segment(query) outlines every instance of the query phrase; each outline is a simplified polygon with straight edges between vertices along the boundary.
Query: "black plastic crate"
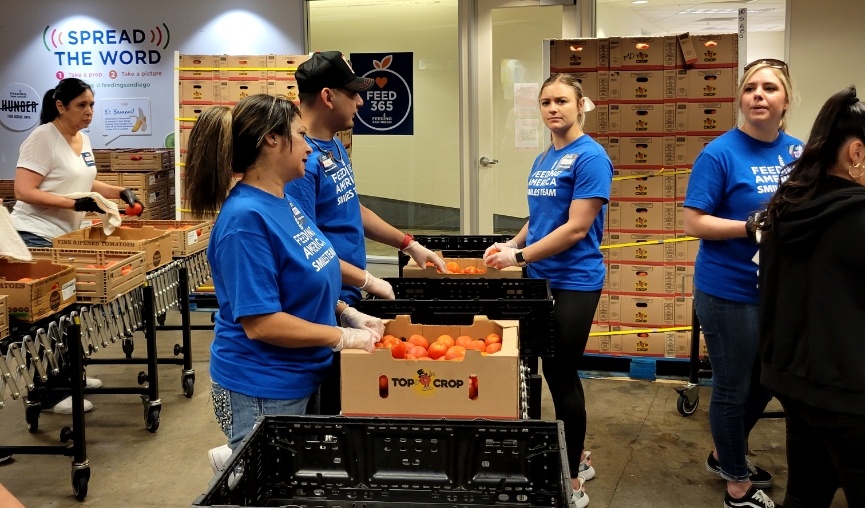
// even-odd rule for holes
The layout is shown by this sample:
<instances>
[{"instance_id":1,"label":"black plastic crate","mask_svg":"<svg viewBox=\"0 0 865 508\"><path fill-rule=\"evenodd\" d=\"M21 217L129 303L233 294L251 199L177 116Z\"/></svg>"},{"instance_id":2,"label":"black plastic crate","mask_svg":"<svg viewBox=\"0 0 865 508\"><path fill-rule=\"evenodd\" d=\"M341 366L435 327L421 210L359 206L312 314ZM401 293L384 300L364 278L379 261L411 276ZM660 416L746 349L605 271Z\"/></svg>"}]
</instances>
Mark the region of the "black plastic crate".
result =
<instances>
[{"instance_id":1,"label":"black plastic crate","mask_svg":"<svg viewBox=\"0 0 865 508\"><path fill-rule=\"evenodd\" d=\"M192 506L253 507L355 507L379 508L406 507L568 507L571 491L562 423L528 420L502 421L476 420L392 419L300 416L264 416L227 463L223 472L212 481L207 492L196 499Z\"/></svg>"},{"instance_id":2,"label":"black plastic crate","mask_svg":"<svg viewBox=\"0 0 865 508\"><path fill-rule=\"evenodd\" d=\"M554 355L553 335L554 329L552 297L547 279L446 279L409 279L387 278L394 290L396 300L367 298L354 305L361 312L384 319L391 319L398 315L410 315L414 323L471 325L475 315L483 315L496 320L518 320L520 324L520 352L522 357L541 357Z\"/></svg>"},{"instance_id":3,"label":"black plastic crate","mask_svg":"<svg viewBox=\"0 0 865 508\"><path fill-rule=\"evenodd\" d=\"M418 235L413 237L422 245L433 251L442 251L442 256L446 258L481 258L485 250L494 243L503 243L511 239L511 235L450 235L428 236ZM411 257L398 250L398 270L399 277L403 277L403 269Z\"/></svg>"}]
</instances>

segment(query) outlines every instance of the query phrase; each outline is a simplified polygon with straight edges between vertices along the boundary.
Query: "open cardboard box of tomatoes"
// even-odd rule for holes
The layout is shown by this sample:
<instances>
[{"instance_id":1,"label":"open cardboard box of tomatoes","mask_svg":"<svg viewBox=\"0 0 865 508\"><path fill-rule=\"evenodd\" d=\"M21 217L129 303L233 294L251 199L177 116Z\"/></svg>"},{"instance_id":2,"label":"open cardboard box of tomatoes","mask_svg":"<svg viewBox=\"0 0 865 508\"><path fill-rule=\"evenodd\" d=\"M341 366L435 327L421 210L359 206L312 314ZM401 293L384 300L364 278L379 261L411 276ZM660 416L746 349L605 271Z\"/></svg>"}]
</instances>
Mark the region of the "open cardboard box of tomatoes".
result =
<instances>
[{"instance_id":1,"label":"open cardboard box of tomatoes","mask_svg":"<svg viewBox=\"0 0 865 508\"><path fill-rule=\"evenodd\" d=\"M523 276L522 268L514 266L501 269L485 266L483 258L456 258L442 257L448 268L448 273L440 273L430 262L424 267L419 267L412 258L402 269L402 278L444 278L449 277L472 278L519 278ZM435 252L441 257L442 252Z\"/></svg>"},{"instance_id":2,"label":"open cardboard box of tomatoes","mask_svg":"<svg viewBox=\"0 0 865 508\"><path fill-rule=\"evenodd\" d=\"M358 350L345 350L341 352L341 398L342 414L349 416L395 416L402 417L425 416L467 418L513 419L521 416L520 395L521 376L519 362L519 321L490 320L483 316L476 316L472 325L429 325L412 323L409 316L401 315L386 321L385 336L391 335L405 347L418 345L408 341L413 338L420 344L419 336L430 342L428 356L406 359L401 347L381 347L370 353ZM432 351L439 338L446 335L452 338L466 337L485 339L492 335L500 337L501 343L490 337L490 344L501 344L500 349L493 353L472 349L448 351L440 356Z\"/></svg>"},{"instance_id":3,"label":"open cardboard box of tomatoes","mask_svg":"<svg viewBox=\"0 0 865 508\"><path fill-rule=\"evenodd\" d=\"M110 235L106 235L101 226L93 226L81 229L54 238L53 247L59 249L80 249L103 250L136 251L145 251L145 271L150 271L170 262L172 258L172 240L168 231L157 229L151 226L144 226L137 228L118 228Z\"/></svg>"},{"instance_id":4,"label":"open cardboard box of tomatoes","mask_svg":"<svg viewBox=\"0 0 865 508\"><path fill-rule=\"evenodd\" d=\"M34 322L56 312L76 302L76 278L74 266L55 264L49 260L38 260L31 262L12 262L6 259L0 258L0 293L7 295L8 316L27 322Z\"/></svg>"},{"instance_id":5,"label":"open cardboard box of tomatoes","mask_svg":"<svg viewBox=\"0 0 865 508\"><path fill-rule=\"evenodd\" d=\"M161 230L169 232L172 240L172 256L176 258L181 257L186 257L207 248L213 224L211 221L193 220L133 220L124 220L122 228L136 228L148 226Z\"/></svg>"}]
</instances>

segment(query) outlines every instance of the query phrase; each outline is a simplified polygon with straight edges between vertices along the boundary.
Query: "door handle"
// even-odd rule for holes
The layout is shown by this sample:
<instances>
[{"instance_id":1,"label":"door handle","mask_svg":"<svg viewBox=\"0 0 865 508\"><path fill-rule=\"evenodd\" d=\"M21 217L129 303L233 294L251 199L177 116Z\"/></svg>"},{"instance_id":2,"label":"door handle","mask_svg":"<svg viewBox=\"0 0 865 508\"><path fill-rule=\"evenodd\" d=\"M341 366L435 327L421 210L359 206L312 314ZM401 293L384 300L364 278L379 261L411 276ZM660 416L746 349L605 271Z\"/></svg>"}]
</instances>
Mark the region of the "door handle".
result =
<instances>
[{"instance_id":1,"label":"door handle","mask_svg":"<svg viewBox=\"0 0 865 508\"><path fill-rule=\"evenodd\" d=\"M482 167L488 167L492 165L497 164L499 161L496 159L490 159L486 157L481 157L479 161L479 162Z\"/></svg>"}]
</instances>

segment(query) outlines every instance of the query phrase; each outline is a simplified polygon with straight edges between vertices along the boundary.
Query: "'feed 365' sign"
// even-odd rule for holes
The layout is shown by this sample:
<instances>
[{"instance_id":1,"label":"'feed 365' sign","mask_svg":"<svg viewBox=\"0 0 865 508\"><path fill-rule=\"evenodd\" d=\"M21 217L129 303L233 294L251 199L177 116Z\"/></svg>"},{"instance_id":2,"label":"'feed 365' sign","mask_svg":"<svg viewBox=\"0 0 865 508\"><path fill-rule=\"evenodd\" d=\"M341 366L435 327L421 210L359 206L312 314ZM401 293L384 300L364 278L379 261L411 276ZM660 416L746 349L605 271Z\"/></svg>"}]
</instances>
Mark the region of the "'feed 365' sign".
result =
<instances>
[{"instance_id":1,"label":"'feed 365' sign","mask_svg":"<svg viewBox=\"0 0 865 508\"><path fill-rule=\"evenodd\" d=\"M413 135L413 53L409 52L400 53L351 53L350 60L355 74L374 79L375 83L371 89L360 93L364 103L359 110L352 134Z\"/></svg>"}]
</instances>

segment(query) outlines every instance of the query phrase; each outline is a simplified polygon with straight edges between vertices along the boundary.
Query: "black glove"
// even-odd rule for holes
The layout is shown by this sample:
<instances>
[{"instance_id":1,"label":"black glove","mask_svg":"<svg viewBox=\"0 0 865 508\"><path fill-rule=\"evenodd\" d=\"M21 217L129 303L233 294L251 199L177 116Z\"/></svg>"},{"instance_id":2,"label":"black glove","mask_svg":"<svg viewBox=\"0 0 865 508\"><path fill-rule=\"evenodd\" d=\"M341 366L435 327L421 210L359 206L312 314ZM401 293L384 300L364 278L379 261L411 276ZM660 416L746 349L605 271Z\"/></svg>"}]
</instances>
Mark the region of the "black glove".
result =
<instances>
[{"instance_id":1,"label":"black glove","mask_svg":"<svg viewBox=\"0 0 865 508\"><path fill-rule=\"evenodd\" d=\"M758 243L757 232L758 230L762 229L766 216L765 211L750 214L746 220L746 232L749 239L754 243Z\"/></svg>"},{"instance_id":2,"label":"black glove","mask_svg":"<svg viewBox=\"0 0 865 508\"><path fill-rule=\"evenodd\" d=\"M129 205L136 203L140 204L143 212L144 208L143 204L131 189L125 187L120 193L120 197L123 201Z\"/></svg>"},{"instance_id":3,"label":"black glove","mask_svg":"<svg viewBox=\"0 0 865 508\"><path fill-rule=\"evenodd\" d=\"M86 212L105 213L105 210L102 209L93 198L89 197L82 197L74 200L74 210L78 212Z\"/></svg>"}]
</instances>

